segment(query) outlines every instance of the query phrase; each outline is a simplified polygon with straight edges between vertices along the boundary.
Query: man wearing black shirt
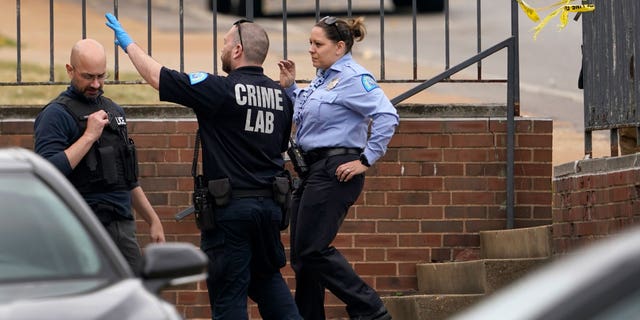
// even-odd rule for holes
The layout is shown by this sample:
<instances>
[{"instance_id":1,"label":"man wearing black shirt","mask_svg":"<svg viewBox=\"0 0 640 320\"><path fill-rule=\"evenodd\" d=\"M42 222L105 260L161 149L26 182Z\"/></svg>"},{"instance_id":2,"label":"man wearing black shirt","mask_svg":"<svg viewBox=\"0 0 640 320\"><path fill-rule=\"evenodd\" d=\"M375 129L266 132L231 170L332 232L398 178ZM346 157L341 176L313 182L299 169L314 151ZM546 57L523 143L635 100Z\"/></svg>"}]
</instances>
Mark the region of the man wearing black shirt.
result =
<instances>
[{"instance_id":1,"label":"man wearing black shirt","mask_svg":"<svg viewBox=\"0 0 640 320\"><path fill-rule=\"evenodd\" d=\"M103 95L103 84L108 75L106 71L106 56L103 45L92 39L82 39L74 45L66 70L71 80L70 86L55 99L48 104L36 118L34 127L35 145L35 152L47 159L66 175L98 217L132 268L137 272L141 262L141 251L135 235L136 224L131 207L149 224L152 242L165 242L165 237L161 222L137 181L137 160L135 154L135 146L127 133L127 124L124 110L117 104Z\"/></svg>"},{"instance_id":2,"label":"man wearing black shirt","mask_svg":"<svg viewBox=\"0 0 640 320\"><path fill-rule=\"evenodd\" d=\"M215 228L201 231L201 248L210 258L207 283L213 319L247 319L247 296L257 303L263 319L301 319L290 291L279 269L287 263L280 235L281 209L271 193L275 178L284 174L284 160L282 154L287 149L292 120L292 104L278 83L264 75L262 66L267 54L269 43L268 36L262 27L245 19L237 21L225 35L221 58L227 77L213 75L205 72L183 73L164 67L149 56L133 41L113 15L107 14L107 26L114 30L117 44L125 51L140 74L151 86L158 90L161 100L182 104L195 112L200 129L203 152L202 159L204 180L208 182L228 179L231 198L226 203L215 207Z\"/></svg>"}]
</instances>

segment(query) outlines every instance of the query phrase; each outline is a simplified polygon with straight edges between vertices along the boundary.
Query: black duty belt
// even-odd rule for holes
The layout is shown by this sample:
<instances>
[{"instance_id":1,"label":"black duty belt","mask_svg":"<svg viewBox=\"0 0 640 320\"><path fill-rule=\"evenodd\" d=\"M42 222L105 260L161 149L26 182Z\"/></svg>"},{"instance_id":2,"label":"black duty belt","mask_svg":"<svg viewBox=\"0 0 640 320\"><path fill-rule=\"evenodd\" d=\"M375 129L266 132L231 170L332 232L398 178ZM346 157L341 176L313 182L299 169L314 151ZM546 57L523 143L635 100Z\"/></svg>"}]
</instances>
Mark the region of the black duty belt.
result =
<instances>
[{"instance_id":1,"label":"black duty belt","mask_svg":"<svg viewBox=\"0 0 640 320\"><path fill-rule=\"evenodd\" d=\"M239 198L260 197L273 198L273 191L274 190L265 188L266 189L236 189L232 190L232 197L235 198Z\"/></svg>"},{"instance_id":2,"label":"black duty belt","mask_svg":"<svg viewBox=\"0 0 640 320\"><path fill-rule=\"evenodd\" d=\"M309 151L304 154L305 159L309 165L315 162L332 156L343 155L359 155L362 153L362 149L358 148L348 148L338 147L336 148L320 148L314 149Z\"/></svg>"}]
</instances>

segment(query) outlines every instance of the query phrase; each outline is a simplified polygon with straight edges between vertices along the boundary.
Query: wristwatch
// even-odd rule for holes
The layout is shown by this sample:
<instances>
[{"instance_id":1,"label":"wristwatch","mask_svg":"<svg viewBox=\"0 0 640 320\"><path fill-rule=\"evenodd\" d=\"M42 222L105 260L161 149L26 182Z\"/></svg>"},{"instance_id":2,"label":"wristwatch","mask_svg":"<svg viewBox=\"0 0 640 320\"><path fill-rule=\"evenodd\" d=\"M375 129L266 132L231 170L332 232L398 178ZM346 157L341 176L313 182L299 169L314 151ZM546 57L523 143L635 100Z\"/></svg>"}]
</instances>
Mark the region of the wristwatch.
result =
<instances>
[{"instance_id":1,"label":"wristwatch","mask_svg":"<svg viewBox=\"0 0 640 320\"><path fill-rule=\"evenodd\" d=\"M361 154L359 159L362 164L367 167L370 167L370 164L367 158L363 152L362 154Z\"/></svg>"}]
</instances>

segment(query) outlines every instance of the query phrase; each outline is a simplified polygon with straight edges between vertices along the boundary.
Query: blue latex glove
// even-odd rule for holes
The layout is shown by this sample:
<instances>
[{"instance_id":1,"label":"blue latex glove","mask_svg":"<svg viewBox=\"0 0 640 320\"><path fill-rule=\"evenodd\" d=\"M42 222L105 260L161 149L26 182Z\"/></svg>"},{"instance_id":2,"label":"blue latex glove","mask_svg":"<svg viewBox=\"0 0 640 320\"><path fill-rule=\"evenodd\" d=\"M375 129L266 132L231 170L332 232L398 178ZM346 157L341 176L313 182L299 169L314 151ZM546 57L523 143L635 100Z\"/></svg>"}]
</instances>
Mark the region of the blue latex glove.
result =
<instances>
[{"instance_id":1,"label":"blue latex glove","mask_svg":"<svg viewBox=\"0 0 640 320\"><path fill-rule=\"evenodd\" d=\"M105 16L107 20L106 25L114 31L116 39L115 44L120 46L125 52L127 52L126 48L132 43L134 42L128 34L123 28L117 19L114 15L110 13L106 13Z\"/></svg>"}]
</instances>

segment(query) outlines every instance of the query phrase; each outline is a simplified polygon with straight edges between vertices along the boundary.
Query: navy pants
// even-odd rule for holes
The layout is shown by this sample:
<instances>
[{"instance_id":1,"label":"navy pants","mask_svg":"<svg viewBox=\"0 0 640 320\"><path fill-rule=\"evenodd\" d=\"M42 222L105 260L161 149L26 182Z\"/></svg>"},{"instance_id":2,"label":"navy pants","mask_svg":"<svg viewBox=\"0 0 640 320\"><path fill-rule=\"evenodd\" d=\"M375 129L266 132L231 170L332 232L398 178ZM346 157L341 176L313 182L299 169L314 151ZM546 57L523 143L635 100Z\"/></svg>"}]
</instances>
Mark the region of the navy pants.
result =
<instances>
[{"instance_id":1,"label":"navy pants","mask_svg":"<svg viewBox=\"0 0 640 320\"><path fill-rule=\"evenodd\" d=\"M237 320L248 319L247 310L247 296L257 303L262 318L266 320L301 319L289 288L281 275L280 270L287 262L280 237L279 222L281 218L281 210L271 198L251 198L233 199L228 206L216 209L217 226L214 230L201 233L201 248L209 257L209 262L207 283L213 319L224 319Z\"/></svg>"},{"instance_id":2,"label":"navy pants","mask_svg":"<svg viewBox=\"0 0 640 320\"><path fill-rule=\"evenodd\" d=\"M292 202L291 239L291 263L296 275L296 284L295 301L304 320L325 319L324 304L325 287L346 304L347 313L353 318L371 314L381 308L383 304L378 294L359 277L345 258L331 243L335 238L350 206L356 201L364 185L364 175L357 176L347 182L338 182L335 172L338 165L357 159L359 155L341 155L322 159L312 164L309 173L294 194Z\"/></svg>"}]
</instances>

